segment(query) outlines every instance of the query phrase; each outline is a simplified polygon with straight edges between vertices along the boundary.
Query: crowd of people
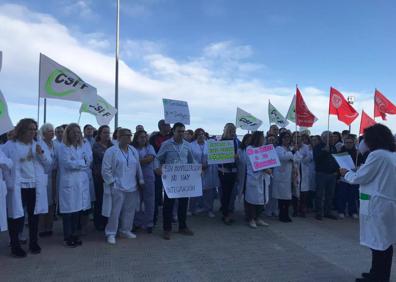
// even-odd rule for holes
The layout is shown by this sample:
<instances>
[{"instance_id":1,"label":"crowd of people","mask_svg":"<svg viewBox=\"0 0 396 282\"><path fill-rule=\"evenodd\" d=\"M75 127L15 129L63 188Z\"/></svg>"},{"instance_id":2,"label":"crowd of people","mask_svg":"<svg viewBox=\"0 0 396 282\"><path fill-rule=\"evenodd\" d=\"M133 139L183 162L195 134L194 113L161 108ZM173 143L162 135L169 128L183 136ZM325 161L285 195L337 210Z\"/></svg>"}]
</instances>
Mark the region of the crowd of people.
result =
<instances>
[{"instance_id":1,"label":"crowd of people","mask_svg":"<svg viewBox=\"0 0 396 282\"><path fill-rule=\"evenodd\" d=\"M1 136L0 159L0 231L8 229L12 256L24 257L28 254L20 245L27 242L23 235L26 214L29 233L29 250L33 255L42 252L37 239L52 236L54 219L62 217L64 246L73 248L82 245L81 236L87 233L87 228L92 220L96 230L104 232L107 243L115 245L117 236L131 239L136 237L136 230L141 229L151 234L157 224L162 206L163 239L171 240L173 224L178 223L178 233L187 236L195 235L187 224L188 215L205 214L210 218L216 218L215 199L220 201L221 220L228 226L235 222L234 214L236 198L243 198L246 223L251 229L269 225L262 216L277 217L281 222L290 223L293 217L307 217L311 212L317 220L332 219L359 218L359 186L362 176L353 175L339 167L332 154L345 152L350 155L357 167L362 166L372 151L373 142L381 142L376 139L369 144L346 130L341 133L326 131L320 135L311 135L309 131L295 132L272 125L267 132L257 131L244 135L241 141L237 138L235 124L227 123L221 136L211 136L203 129L187 130L183 123L175 123L172 127L163 120L158 121L158 131L148 134L142 125L137 125L134 134L128 128L117 128L112 135L109 126L103 125L96 130L92 125L85 125L82 131L78 124L73 123L56 127L46 122L39 128L35 120L27 118L19 121L15 129ZM202 165L202 197L170 199L163 188L161 176L163 164L186 164L197 163ZM246 152L250 148L256 148L267 144L274 144L281 166L255 172ZM209 139L232 140L234 145L235 162L217 165L208 164L208 143ZM392 243L386 247L388 257ZM388 147L389 151L394 152L394 140L393 147ZM394 190L390 199L396 199ZM389 132L377 131L383 135Z\"/></svg>"}]
</instances>

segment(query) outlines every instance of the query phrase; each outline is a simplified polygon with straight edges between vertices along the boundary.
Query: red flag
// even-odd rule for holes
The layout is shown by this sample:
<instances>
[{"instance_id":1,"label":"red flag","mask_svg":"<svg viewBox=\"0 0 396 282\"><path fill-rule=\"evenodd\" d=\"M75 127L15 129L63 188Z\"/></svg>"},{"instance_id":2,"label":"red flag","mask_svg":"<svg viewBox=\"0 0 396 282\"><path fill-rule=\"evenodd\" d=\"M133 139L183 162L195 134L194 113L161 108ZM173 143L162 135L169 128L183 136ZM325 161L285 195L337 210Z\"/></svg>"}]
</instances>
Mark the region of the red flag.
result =
<instances>
[{"instance_id":1,"label":"red flag","mask_svg":"<svg viewBox=\"0 0 396 282\"><path fill-rule=\"evenodd\" d=\"M329 109L329 115L337 115L338 119L339 120L343 122L347 125L350 125L358 116L359 115L357 111L349 104L345 98L342 93L341 93L337 90L331 86L330 90Z\"/></svg>"},{"instance_id":2,"label":"red flag","mask_svg":"<svg viewBox=\"0 0 396 282\"><path fill-rule=\"evenodd\" d=\"M310 111L307 107L300 92L298 88L296 88L296 106L295 110L296 118L296 125L303 127L312 127L313 123L317 121L317 119Z\"/></svg>"},{"instance_id":3,"label":"red flag","mask_svg":"<svg viewBox=\"0 0 396 282\"><path fill-rule=\"evenodd\" d=\"M376 121L373 119L363 111L362 111L360 127L359 133L361 134L359 135L363 135L365 129L376 124Z\"/></svg>"},{"instance_id":4,"label":"red flag","mask_svg":"<svg viewBox=\"0 0 396 282\"><path fill-rule=\"evenodd\" d=\"M376 88L375 92L374 103L374 118L376 117L380 117L383 119L381 120L386 120L386 114L396 114L396 106L389 100L379 91Z\"/></svg>"}]
</instances>

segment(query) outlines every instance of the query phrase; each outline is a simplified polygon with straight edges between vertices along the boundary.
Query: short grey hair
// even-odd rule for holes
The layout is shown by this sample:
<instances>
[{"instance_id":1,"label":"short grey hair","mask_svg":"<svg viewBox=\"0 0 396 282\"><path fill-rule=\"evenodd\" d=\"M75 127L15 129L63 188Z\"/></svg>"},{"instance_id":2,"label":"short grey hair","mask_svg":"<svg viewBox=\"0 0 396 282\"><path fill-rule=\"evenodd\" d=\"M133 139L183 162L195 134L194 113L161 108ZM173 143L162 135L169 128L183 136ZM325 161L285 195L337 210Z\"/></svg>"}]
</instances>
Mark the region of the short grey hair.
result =
<instances>
[{"instance_id":1,"label":"short grey hair","mask_svg":"<svg viewBox=\"0 0 396 282\"><path fill-rule=\"evenodd\" d=\"M44 138L43 134L47 131L52 130L54 130L54 126L50 123L47 123L43 124L40 128L39 133L41 138Z\"/></svg>"}]
</instances>

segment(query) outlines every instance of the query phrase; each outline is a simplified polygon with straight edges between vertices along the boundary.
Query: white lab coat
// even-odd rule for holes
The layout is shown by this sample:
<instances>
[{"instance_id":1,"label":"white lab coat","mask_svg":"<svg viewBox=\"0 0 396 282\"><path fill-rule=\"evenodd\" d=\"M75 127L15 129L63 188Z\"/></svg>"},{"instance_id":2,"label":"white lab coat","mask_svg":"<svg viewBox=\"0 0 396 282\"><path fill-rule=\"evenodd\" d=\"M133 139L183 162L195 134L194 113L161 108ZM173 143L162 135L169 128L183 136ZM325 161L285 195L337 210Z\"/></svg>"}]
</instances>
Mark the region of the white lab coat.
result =
<instances>
[{"instance_id":1,"label":"white lab coat","mask_svg":"<svg viewBox=\"0 0 396 282\"><path fill-rule=\"evenodd\" d=\"M3 171L7 172L12 168L13 164L12 160L5 156L5 155L0 148L0 233L1 231L5 231L8 229L7 222L7 206L6 202L7 190L6 184L4 180Z\"/></svg>"},{"instance_id":2,"label":"white lab coat","mask_svg":"<svg viewBox=\"0 0 396 282\"><path fill-rule=\"evenodd\" d=\"M254 173L252 165L246 153L241 156L245 159L244 160L240 159L242 161L246 164L246 183L244 197L245 201L251 204L256 205L263 205L269 202L269 194L270 176L262 170L255 172ZM249 146L248 148L253 148Z\"/></svg>"},{"instance_id":3,"label":"white lab coat","mask_svg":"<svg viewBox=\"0 0 396 282\"><path fill-rule=\"evenodd\" d=\"M58 147L59 177L59 208L61 213L71 213L90 209L91 205L88 175L86 171L88 167L88 158L83 147L81 146L76 147L72 146L67 146L63 143Z\"/></svg>"},{"instance_id":4,"label":"white lab coat","mask_svg":"<svg viewBox=\"0 0 396 282\"><path fill-rule=\"evenodd\" d=\"M90 196L91 202L94 202L96 197L95 194L95 190L93 178L92 169L93 155L91 143L86 139L84 139L83 148L87 157L87 164L88 166L86 170L85 170L88 176L89 182L89 186Z\"/></svg>"},{"instance_id":5,"label":"white lab coat","mask_svg":"<svg viewBox=\"0 0 396 282\"><path fill-rule=\"evenodd\" d=\"M282 146L277 146L276 151L281 164L281 166L273 168L272 194L273 198L277 199L288 200L292 200L292 179L293 163L294 157L292 152L287 150Z\"/></svg>"},{"instance_id":6,"label":"white lab coat","mask_svg":"<svg viewBox=\"0 0 396 282\"><path fill-rule=\"evenodd\" d=\"M301 148L295 153L295 162L297 165L297 167L299 175L298 184L299 192L307 192L311 190L311 184L312 186L311 177L311 168L313 160L313 153L310 149L308 145L303 144Z\"/></svg>"},{"instance_id":7,"label":"white lab coat","mask_svg":"<svg viewBox=\"0 0 396 282\"><path fill-rule=\"evenodd\" d=\"M126 169L126 165L124 157L118 145L114 145L106 150L103 158L102 165L102 175L104 182L104 189L102 209L102 215L106 217L110 217L111 212L112 208L112 189L119 189L115 183L117 182L117 175L121 175ZM128 147L135 159L130 159L129 162L132 162L134 167L136 168L136 176L137 184L144 185L144 179L139 159L139 154L136 149L131 146ZM133 190L136 191L137 187Z\"/></svg>"},{"instance_id":8,"label":"white lab coat","mask_svg":"<svg viewBox=\"0 0 396 282\"><path fill-rule=\"evenodd\" d=\"M8 217L11 218L16 219L24 216L24 209L22 204L21 191L20 164L20 159L22 156L18 153L16 141L9 141L1 148L6 156L11 159L14 165L10 171L5 173L5 177L7 188L7 205ZM32 141L32 150L35 173L36 191L36 201L34 214L44 214L48 213L47 185L48 177L44 170L51 165L51 161L47 159L45 154L38 156L36 153L36 142Z\"/></svg>"},{"instance_id":9,"label":"white lab coat","mask_svg":"<svg viewBox=\"0 0 396 282\"><path fill-rule=\"evenodd\" d=\"M396 191L395 187L396 183L396 154L385 150L375 150L370 153L365 163L356 172L350 171L345 175L345 180L352 184L360 184L360 243L372 249L382 251L386 249L396 242Z\"/></svg>"},{"instance_id":10,"label":"white lab coat","mask_svg":"<svg viewBox=\"0 0 396 282\"><path fill-rule=\"evenodd\" d=\"M48 177L47 186L47 191L48 205L53 205L53 201L54 197L53 192L53 186L52 177L53 171L57 168L57 164L55 154L55 147L49 148L45 141L41 139L37 141L38 143L41 147L47 160L49 160L49 162L45 168L45 172Z\"/></svg>"},{"instance_id":11,"label":"white lab coat","mask_svg":"<svg viewBox=\"0 0 396 282\"><path fill-rule=\"evenodd\" d=\"M214 189L219 186L218 167L217 165L208 165L207 164L208 160L208 146L206 140L204 143L202 147L196 142L198 141L193 141L190 145L193 156L195 161L203 165L207 165L207 167L206 169L202 171L202 188L203 190Z\"/></svg>"}]
</instances>

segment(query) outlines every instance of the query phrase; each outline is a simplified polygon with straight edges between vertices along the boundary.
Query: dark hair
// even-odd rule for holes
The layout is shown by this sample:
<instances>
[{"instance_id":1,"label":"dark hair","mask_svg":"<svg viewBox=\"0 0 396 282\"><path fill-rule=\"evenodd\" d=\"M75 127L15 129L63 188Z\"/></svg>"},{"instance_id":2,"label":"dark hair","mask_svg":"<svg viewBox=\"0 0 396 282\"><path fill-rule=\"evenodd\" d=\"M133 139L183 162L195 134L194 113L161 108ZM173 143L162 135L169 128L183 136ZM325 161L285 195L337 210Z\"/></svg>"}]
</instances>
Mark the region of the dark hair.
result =
<instances>
[{"instance_id":1,"label":"dark hair","mask_svg":"<svg viewBox=\"0 0 396 282\"><path fill-rule=\"evenodd\" d=\"M185 127L185 125L183 123L179 122L178 122L174 124L172 128L172 131L175 131L176 128L181 127Z\"/></svg>"},{"instance_id":2,"label":"dark hair","mask_svg":"<svg viewBox=\"0 0 396 282\"><path fill-rule=\"evenodd\" d=\"M86 124L83 128L83 131L85 131L88 126L89 128L89 126L93 128L94 127L90 124Z\"/></svg>"},{"instance_id":3,"label":"dark hair","mask_svg":"<svg viewBox=\"0 0 396 282\"><path fill-rule=\"evenodd\" d=\"M395 142L394 137L390 129L384 125L380 124L376 124L370 127L369 127L364 130L364 139L366 144L370 150L370 151L374 151L380 149L387 150L391 152L395 152Z\"/></svg>"},{"instance_id":4,"label":"dark hair","mask_svg":"<svg viewBox=\"0 0 396 282\"><path fill-rule=\"evenodd\" d=\"M287 135L291 140L291 135L287 130L286 132L282 132L279 136L278 141L278 146L283 146L282 143L283 145L283 140Z\"/></svg>"},{"instance_id":5,"label":"dark hair","mask_svg":"<svg viewBox=\"0 0 396 282\"><path fill-rule=\"evenodd\" d=\"M350 135L350 131L348 130L343 130L341 134L342 135Z\"/></svg>"},{"instance_id":6,"label":"dark hair","mask_svg":"<svg viewBox=\"0 0 396 282\"><path fill-rule=\"evenodd\" d=\"M260 141L264 141L264 135L263 131L254 131L252 135L250 140L249 145L253 147L259 147L263 145Z\"/></svg>"},{"instance_id":7,"label":"dark hair","mask_svg":"<svg viewBox=\"0 0 396 282\"><path fill-rule=\"evenodd\" d=\"M250 142L249 138L251 138L252 134L249 133L245 135L244 136L239 146L240 149L247 149L245 148L249 145L248 142L248 140L250 144Z\"/></svg>"},{"instance_id":8,"label":"dark hair","mask_svg":"<svg viewBox=\"0 0 396 282\"><path fill-rule=\"evenodd\" d=\"M193 136L194 139L196 140L199 133L200 132L202 132L205 136L206 137L205 133L206 135L206 133L204 129L202 128L198 128L196 129L195 130Z\"/></svg>"},{"instance_id":9,"label":"dark hair","mask_svg":"<svg viewBox=\"0 0 396 282\"><path fill-rule=\"evenodd\" d=\"M113 133L112 138L113 140L117 140L118 138L118 134L117 136L118 132L118 130L122 127L117 127Z\"/></svg>"},{"instance_id":10,"label":"dark hair","mask_svg":"<svg viewBox=\"0 0 396 282\"><path fill-rule=\"evenodd\" d=\"M341 132L332 132L332 134L337 136L338 137L338 141L336 142L342 141L342 137L340 133Z\"/></svg>"},{"instance_id":11,"label":"dark hair","mask_svg":"<svg viewBox=\"0 0 396 282\"><path fill-rule=\"evenodd\" d=\"M97 134L95 140L96 142L100 142L101 141L100 138L102 137L100 137L102 133L102 131L106 128L110 129L111 128L107 125L102 125L102 127L101 125L97 131ZM111 140L110 139L108 143L111 144Z\"/></svg>"},{"instance_id":12,"label":"dark hair","mask_svg":"<svg viewBox=\"0 0 396 282\"><path fill-rule=\"evenodd\" d=\"M7 142L7 133L2 133L4 134L0 135L0 144L3 144Z\"/></svg>"},{"instance_id":13,"label":"dark hair","mask_svg":"<svg viewBox=\"0 0 396 282\"><path fill-rule=\"evenodd\" d=\"M19 140L21 139L28 129L30 125L30 124L34 124L36 127L36 131L38 128L38 126L36 121L30 118L23 118L25 119L21 119L16 126L15 129L14 141Z\"/></svg>"},{"instance_id":14,"label":"dark hair","mask_svg":"<svg viewBox=\"0 0 396 282\"><path fill-rule=\"evenodd\" d=\"M144 130L137 130L139 131L135 132L134 137L133 135L132 146L134 146L136 149L138 146L138 140L137 142L138 137L142 134L146 134L147 137L147 132ZM146 147L148 144L148 139L145 145Z\"/></svg>"}]
</instances>

